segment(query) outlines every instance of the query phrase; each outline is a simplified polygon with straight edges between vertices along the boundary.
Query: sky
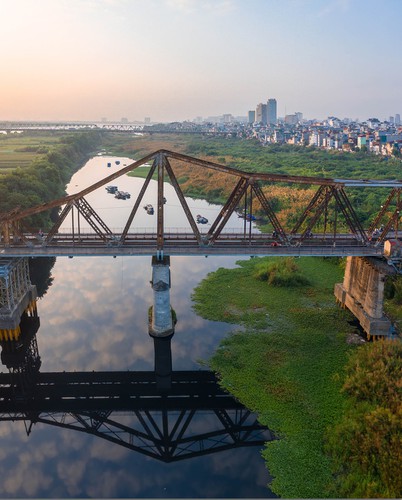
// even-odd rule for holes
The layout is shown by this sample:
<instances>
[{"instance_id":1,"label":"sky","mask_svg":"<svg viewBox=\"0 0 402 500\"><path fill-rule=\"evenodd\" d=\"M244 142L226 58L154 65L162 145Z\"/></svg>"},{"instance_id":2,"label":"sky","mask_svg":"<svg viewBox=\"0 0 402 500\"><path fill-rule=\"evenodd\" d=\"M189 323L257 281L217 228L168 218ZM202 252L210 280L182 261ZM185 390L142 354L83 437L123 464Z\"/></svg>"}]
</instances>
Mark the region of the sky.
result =
<instances>
[{"instance_id":1,"label":"sky","mask_svg":"<svg viewBox=\"0 0 402 500\"><path fill-rule=\"evenodd\" d=\"M181 121L230 113L234 116L244 116L258 104L272 98L277 98L279 116L300 112L308 119L332 116L365 119L375 117L383 120L402 112L402 0L0 0L0 120L65 120L98 121L103 117L118 122L124 117L131 121L143 121L146 116L153 122Z\"/></svg>"}]
</instances>

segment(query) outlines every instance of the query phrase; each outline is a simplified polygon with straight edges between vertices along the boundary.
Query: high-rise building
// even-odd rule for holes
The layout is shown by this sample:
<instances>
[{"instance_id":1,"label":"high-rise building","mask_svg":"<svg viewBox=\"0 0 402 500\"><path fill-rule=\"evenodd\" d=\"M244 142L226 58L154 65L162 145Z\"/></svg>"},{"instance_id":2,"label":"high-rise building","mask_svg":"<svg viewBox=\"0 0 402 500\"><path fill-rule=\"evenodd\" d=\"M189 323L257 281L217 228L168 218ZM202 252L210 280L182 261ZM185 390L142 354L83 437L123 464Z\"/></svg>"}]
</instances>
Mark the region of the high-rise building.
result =
<instances>
[{"instance_id":1,"label":"high-rise building","mask_svg":"<svg viewBox=\"0 0 402 500\"><path fill-rule=\"evenodd\" d=\"M262 103L259 103L256 108L255 115L255 120L257 123L261 123L262 125L266 125L267 123L267 105Z\"/></svg>"},{"instance_id":2,"label":"high-rise building","mask_svg":"<svg viewBox=\"0 0 402 500\"><path fill-rule=\"evenodd\" d=\"M297 120L297 122L302 122L303 118L303 113L299 112L298 112L295 113Z\"/></svg>"},{"instance_id":3,"label":"high-rise building","mask_svg":"<svg viewBox=\"0 0 402 500\"><path fill-rule=\"evenodd\" d=\"M255 117L256 115L254 110L250 110L249 112L248 110L248 122L249 124L253 124L255 121Z\"/></svg>"},{"instance_id":4,"label":"high-rise building","mask_svg":"<svg viewBox=\"0 0 402 500\"><path fill-rule=\"evenodd\" d=\"M292 125L296 125L298 121L297 115L295 114L291 114L289 115L285 115L284 122L287 124Z\"/></svg>"},{"instance_id":5,"label":"high-rise building","mask_svg":"<svg viewBox=\"0 0 402 500\"><path fill-rule=\"evenodd\" d=\"M401 125L401 121L400 114L395 114L395 123L397 126Z\"/></svg>"},{"instance_id":6,"label":"high-rise building","mask_svg":"<svg viewBox=\"0 0 402 500\"><path fill-rule=\"evenodd\" d=\"M276 99L268 99L267 106L267 120L268 124L276 124L277 122L277 103Z\"/></svg>"}]
</instances>

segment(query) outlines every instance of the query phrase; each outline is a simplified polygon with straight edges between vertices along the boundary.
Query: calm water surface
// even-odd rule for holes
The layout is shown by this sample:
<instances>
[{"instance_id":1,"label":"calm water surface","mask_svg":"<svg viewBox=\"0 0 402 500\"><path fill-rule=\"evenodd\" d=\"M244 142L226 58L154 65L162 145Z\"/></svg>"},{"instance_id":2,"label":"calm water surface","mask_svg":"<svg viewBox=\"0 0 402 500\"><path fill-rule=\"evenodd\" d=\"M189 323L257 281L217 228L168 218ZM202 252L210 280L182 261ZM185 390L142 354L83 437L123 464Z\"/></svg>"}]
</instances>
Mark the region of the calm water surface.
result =
<instances>
[{"instance_id":1,"label":"calm water surface","mask_svg":"<svg viewBox=\"0 0 402 500\"><path fill-rule=\"evenodd\" d=\"M28 437L23 422L0 422L0 494L1 498L22 497L173 498L213 498L270 497L271 493L266 487L269 478L258 447L231 450L171 463L164 463L95 436L42 424L35 425ZM40 372L107 371L146 371L154 369L154 343L148 332L148 309L152 302L151 257L85 258L58 258L52 270L53 281L47 292L38 302L40 325L37 337L42 364ZM230 325L203 320L192 311L191 294L195 286L209 273L220 267L235 267L235 257L171 257L171 303L177 314L178 322L171 342L173 370L202 370L199 360L207 360L230 329ZM120 189L131 193L131 200L117 200L102 188L85 198L112 229L123 228L143 180L125 176L114 182ZM74 193L132 162L129 158L120 158L120 166L110 157L94 157L73 177L67 191ZM188 226L172 187L166 184L166 228L184 228ZM187 200L194 215L200 213L211 220L221 207L201 200ZM147 216L142 207L133 224L151 230L156 226L156 216ZM156 184L153 180L142 204L156 204ZM233 216L229 227L242 228L243 221ZM206 415L197 422L201 429L208 419ZM125 421L128 426L130 417L125 415ZM66 219L64 229L70 225Z\"/></svg>"}]
</instances>

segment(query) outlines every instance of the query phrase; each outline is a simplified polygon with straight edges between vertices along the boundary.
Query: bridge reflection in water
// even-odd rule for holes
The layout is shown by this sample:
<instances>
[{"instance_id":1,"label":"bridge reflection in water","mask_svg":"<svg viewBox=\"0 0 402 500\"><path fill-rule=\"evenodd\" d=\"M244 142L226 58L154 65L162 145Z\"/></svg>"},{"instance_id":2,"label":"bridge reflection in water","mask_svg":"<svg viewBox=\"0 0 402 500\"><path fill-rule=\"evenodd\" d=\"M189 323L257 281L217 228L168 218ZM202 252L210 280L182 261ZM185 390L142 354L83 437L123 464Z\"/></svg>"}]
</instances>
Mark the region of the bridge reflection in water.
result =
<instances>
[{"instance_id":1,"label":"bridge reflection in water","mask_svg":"<svg viewBox=\"0 0 402 500\"><path fill-rule=\"evenodd\" d=\"M3 335L0 342L2 347L1 361L8 369L9 373L0 373L0 421L23 421L29 435L36 424L44 424L78 431L102 438L110 442L164 462L172 462L240 447L263 446L265 442L274 439L272 433L258 422L256 416L220 387L215 375L209 371L172 371L171 341L174 334L173 328L165 332L157 331L158 320L150 322L150 332L154 341L155 366L153 371L76 372L40 373L41 362L36 337L40 324L35 302L35 307L22 312L17 334L13 338ZM160 300L159 294L167 291L154 278L160 276L160 270L157 264L153 282L155 298L154 308Z\"/></svg>"}]
</instances>

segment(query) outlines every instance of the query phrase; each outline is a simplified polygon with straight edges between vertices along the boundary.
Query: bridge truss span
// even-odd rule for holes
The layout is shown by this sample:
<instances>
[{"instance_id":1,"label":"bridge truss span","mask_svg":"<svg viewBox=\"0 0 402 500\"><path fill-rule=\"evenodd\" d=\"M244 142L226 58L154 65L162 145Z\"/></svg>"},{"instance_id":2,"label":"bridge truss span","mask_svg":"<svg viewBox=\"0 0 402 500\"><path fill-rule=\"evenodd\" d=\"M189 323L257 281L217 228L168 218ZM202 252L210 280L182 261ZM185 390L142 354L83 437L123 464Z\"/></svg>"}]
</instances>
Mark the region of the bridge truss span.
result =
<instances>
[{"instance_id":1,"label":"bridge truss span","mask_svg":"<svg viewBox=\"0 0 402 500\"><path fill-rule=\"evenodd\" d=\"M99 255L160 255L167 251L170 255L207 255L211 254L258 255L376 255L382 255L384 241L389 238L398 238L399 213L402 207L400 196L402 181L335 179L267 173L248 172L217 163L166 150L159 150L132 163L78 192L34 207L23 209L16 207L7 213L0 214L0 256L11 257L38 255L48 256ZM120 177L148 163L150 168L137 197L133 200L127 220L122 221L120 231L110 229L99 212L90 205L86 196L98 189L103 188ZM198 216L194 216L188 204L182 179L197 175L197 181L217 185L223 199L222 208L208 227L200 229ZM349 190L376 188L387 191L381 209L370 217L372 224L366 229L360 219ZM152 180L157 181L156 229L153 233L143 232L137 223L139 210ZM165 204L164 187L166 182L170 183L180 204L187 227L185 231L172 231L165 225ZM284 201L277 197L280 187L293 190L296 201L286 212L279 210ZM228 232L228 222L234 214L245 220L241 231ZM38 226L38 215L48 211L49 226L43 232ZM62 232L62 224L71 219L71 230ZM83 220L90 229L81 229ZM302 205L299 200L308 200Z\"/></svg>"}]
</instances>

